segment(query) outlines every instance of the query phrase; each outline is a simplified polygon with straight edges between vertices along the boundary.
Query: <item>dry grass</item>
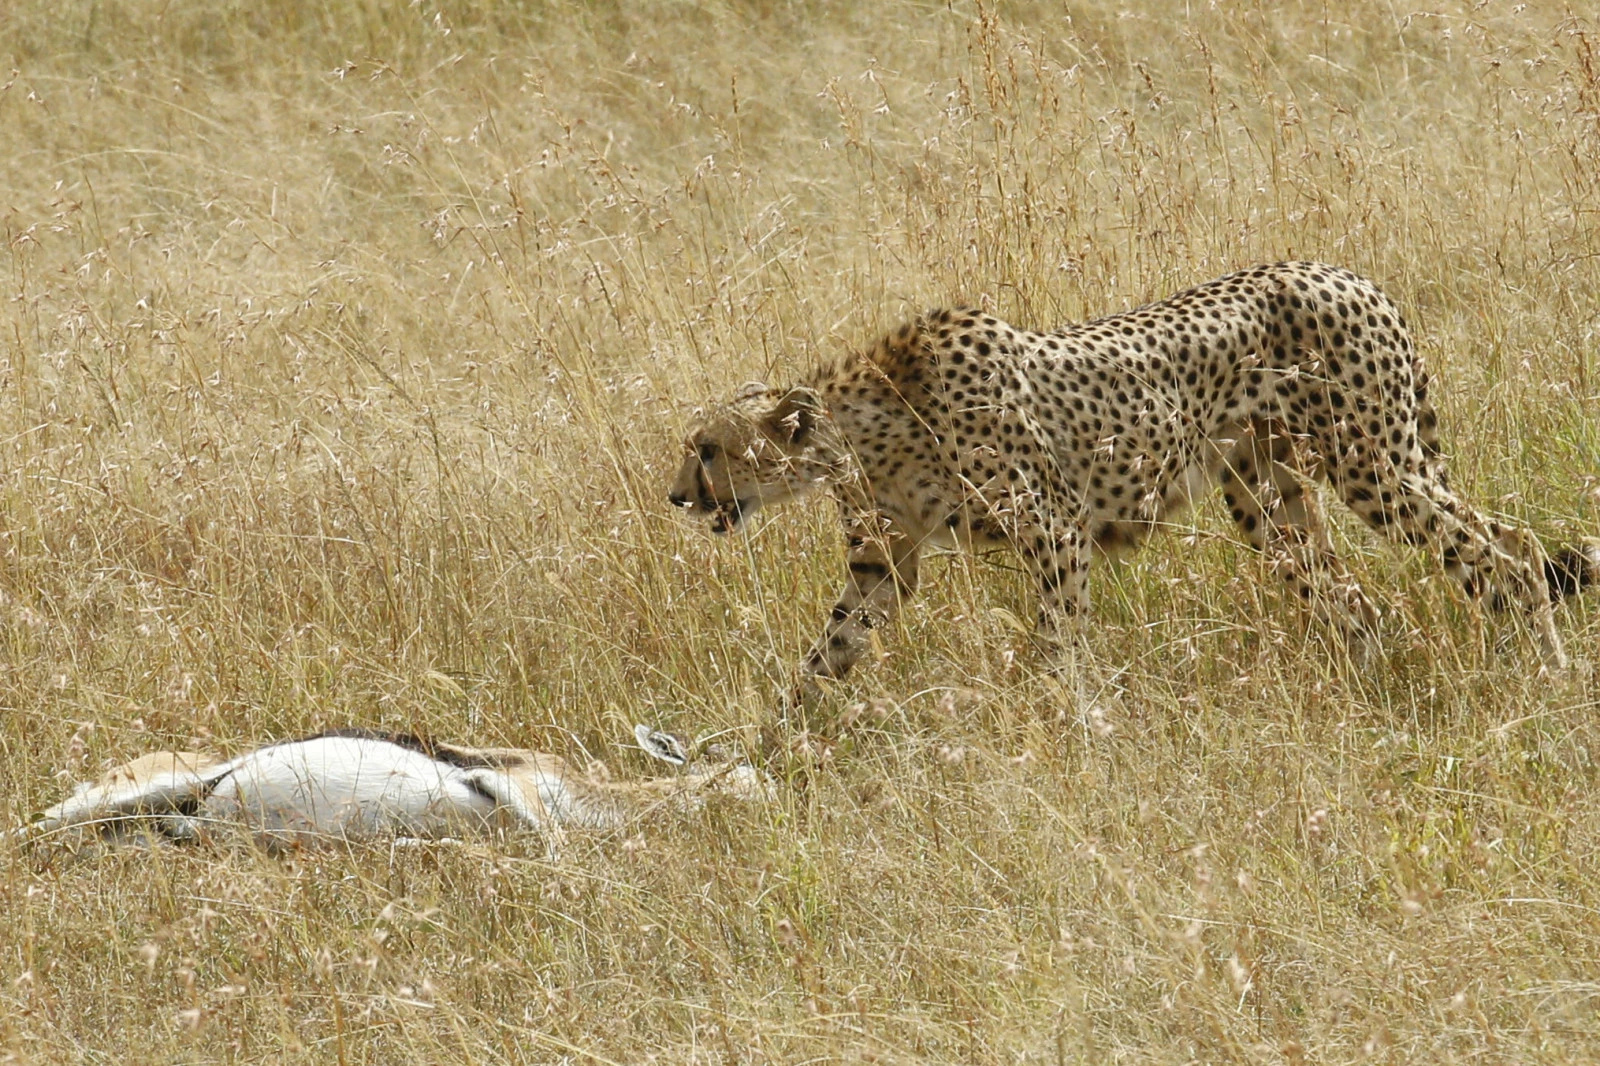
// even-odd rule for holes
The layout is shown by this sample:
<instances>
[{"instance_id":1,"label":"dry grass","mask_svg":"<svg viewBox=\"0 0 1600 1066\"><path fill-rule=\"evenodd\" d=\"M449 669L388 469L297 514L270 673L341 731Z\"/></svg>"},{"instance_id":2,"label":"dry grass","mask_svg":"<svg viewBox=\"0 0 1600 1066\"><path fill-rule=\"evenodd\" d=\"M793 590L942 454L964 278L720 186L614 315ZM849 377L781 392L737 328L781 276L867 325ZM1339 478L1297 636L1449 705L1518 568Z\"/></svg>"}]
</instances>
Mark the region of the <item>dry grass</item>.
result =
<instances>
[{"instance_id":1,"label":"dry grass","mask_svg":"<svg viewBox=\"0 0 1600 1066\"><path fill-rule=\"evenodd\" d=\"M1110 311L1263 259L1321 257L1371 274L1408 309L1432 366L1458 485L1548 534L1600 530L1600 26L1577 5L1226 4L1056 5L494 3L489 0L23 0L0 13L0 267L0 815L10 823L58 798L68 780L162 744L220 747L351 723L608 757L619 774L643 769L617 746L635 719L755 737L836 592L841 556L826 504L771 516L740 541L715 541L670 513L663 497L690 407L753 377L780 379L871 338L912 310L960 298L1039 325ZM1564 686L1535 679L1532 653L1457 599L1425 562L1343 526L1356 565L1388 613L1388 658L1365 673L1342 667L1213 513L1095 580L1092 645L1123 674L1095 707L1068 700L1006 618L1033 613L1015 574L983 561L940 561L883 657L831 698L837 747L778 760L783 802L581 841L553 866L536 843L398 855L379 847L286 860L200 850L55 859L0 843L0 1062L208 1062L1592 1062L1600 1052L1596 606L1561 613L1579 668Z\"/></svg>"}]
</instances>

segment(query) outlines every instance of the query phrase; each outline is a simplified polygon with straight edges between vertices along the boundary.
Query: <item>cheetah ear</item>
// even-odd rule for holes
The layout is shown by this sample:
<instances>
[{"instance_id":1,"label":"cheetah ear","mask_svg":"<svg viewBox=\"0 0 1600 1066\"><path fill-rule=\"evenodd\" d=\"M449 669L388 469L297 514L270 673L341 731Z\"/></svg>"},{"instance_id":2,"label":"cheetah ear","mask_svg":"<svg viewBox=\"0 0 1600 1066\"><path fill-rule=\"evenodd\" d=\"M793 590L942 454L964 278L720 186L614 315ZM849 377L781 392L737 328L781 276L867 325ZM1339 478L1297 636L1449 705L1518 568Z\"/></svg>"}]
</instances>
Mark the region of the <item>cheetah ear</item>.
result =
<instances>
[{"instance_id":1,"label":"cheetah ear","mask_svg":"<svg viewBox=\"0 0 1600 1066\"><path fill-rule=\"evenodd\" d=\"M794 445L800 444L809 436L825 409L820 396L812 389L802 386L797 386L787 391L767 417L767 430L776 438Z\"/></svg>"},{"instance_id":2,"label":"cheetah ear","mask_svg":"<svg viewBox=\"0 0 1600 1066\"><path fill-rule=\"evenodd\" d=\"M768 385L759 381L752 381L744 384L736 391L734 398L735 403L766 395L771 391Z\"/></svg>"}]
</instances>

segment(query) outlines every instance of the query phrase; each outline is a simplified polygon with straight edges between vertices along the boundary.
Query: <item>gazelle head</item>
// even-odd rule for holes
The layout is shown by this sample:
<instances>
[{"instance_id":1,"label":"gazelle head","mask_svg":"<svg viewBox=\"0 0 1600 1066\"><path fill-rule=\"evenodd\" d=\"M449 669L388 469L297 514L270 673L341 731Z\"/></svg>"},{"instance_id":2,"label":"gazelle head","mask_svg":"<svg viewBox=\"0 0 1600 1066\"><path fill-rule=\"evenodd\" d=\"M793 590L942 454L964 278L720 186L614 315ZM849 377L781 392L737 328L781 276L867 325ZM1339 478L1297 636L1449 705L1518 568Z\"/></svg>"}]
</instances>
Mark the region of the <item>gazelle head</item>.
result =
<instances>
[{"instance_id":1,"label":"gazelle head","mask_svg":"<svg viewBox=\"0 0 1600 1066\"><path fill-rule=\"evenodd\" d=\"M743 758L737 746L686 740L680 735L638 723L633 731L639 747L655 758L680 768L683 773L648 784L670 786L674 781L687 788L686 795L719 794L742 800L764 800L772 798L776 791L769 777ZM698 806L698 799L690 805Z\"/></svg>"},{"instance_id":2,"label":"gazelle head","mask_svg":"<svg viewBox=\"0 0 1600 1066\"><path fill-rule=\"evenodd\" d=\"M692 749L691 744L678 735L642 724L635 724L634 734L640 748L655 758L675 766L686 766L690 761Z\"/></svg>"}]
</instances>

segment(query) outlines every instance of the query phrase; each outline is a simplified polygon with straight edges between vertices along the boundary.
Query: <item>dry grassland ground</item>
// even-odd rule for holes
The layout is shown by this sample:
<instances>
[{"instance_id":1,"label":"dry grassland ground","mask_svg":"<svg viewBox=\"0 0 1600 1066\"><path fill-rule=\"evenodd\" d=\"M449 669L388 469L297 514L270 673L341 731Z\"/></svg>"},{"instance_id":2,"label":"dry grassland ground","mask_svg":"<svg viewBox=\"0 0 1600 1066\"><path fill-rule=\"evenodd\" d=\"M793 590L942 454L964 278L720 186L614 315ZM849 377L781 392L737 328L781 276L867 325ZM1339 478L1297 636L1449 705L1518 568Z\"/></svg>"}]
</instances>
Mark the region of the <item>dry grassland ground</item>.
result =
<instances>
[{"instance_id":1,"label":"dry grassland ground","mask_svg":"<svg viewBox=\"0 0 1600 1066\"><path fill-rule=\"evenodd\" d=\"M1314 256L1370 274L1407 309L1432 368L1456 483L1469 497L1557 539L1600 526L1600 25L1584 4L1232 3L496 3L489 0L22 0L0 7L0 812L9 825L59 798L71 780L160 745L216 749L348 723L605 758L618 777L648 769L622 746L635 719L756 742L838 586L841 546L824 502L762 518L744 539L716 540L669 511L664 495L692 409L752 378L783 379L857 346L924 306L972 300L1020 323L1052 325L1126 307L1256 261ZM832 692L804 737L769 757L782 799L580 837L552 864L537 840L404 853L373 845L279 859L223 848L69 856L0 843L0 1062L1589 1063L1600 1057L1600 793L1596 602L1561 609L1560 625L1579 664L1564 683L1541 678L1525 633L1482 616L1413 552L1385 547L1341 518L1339 536L1385 613L1385 655L1365 670L1343 663L1209 507L1125 565L1096 572L1090 642L1113 682L1085 703L1051 680L1014 619L1032 616L1031 597L1005 559L941 558L877 662Z\"/></svg>"}]
</instances>

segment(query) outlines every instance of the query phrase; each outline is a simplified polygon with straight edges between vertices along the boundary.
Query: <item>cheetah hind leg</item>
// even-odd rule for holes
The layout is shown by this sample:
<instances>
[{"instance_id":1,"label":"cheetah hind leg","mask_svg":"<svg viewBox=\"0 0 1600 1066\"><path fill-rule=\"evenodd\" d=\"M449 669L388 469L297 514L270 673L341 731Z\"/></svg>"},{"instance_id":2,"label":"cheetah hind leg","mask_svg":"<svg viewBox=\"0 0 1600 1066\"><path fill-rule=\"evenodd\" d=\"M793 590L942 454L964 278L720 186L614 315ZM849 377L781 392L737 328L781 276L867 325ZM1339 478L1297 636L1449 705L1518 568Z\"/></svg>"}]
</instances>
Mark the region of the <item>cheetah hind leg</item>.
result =
<instances>
[{"instance_id":1,"label":"cheetah hind leg","mask_svg":"<svg viewBox=\"0 0 1600 1066\"><path fill-rule=\"evenodd\" d=\"M1569 661L1555 623L1554 602L1561 598L1557 590L1550 585L1548 576L1553 564L1536 535L1530 530L1487 519L1486 524L1494 538L1496 547L1503 558L1498 558L1490 594L1491 609L1505 610L1507 598L1521 606L1527 615L1544 661L1553 670L1562 671L1568 667Z\"/></svg>"},{"instance_id":2,"label":"cheetah hind leg","mask_svg":"<svg viewBox=\"0 0 1600 1066\"><path fill-rule=\"evenodd\" d=\"M1255 423L1225 456L1220 475L1226 504L1245 541L1268 558L1274 571L1320 623L1339 638L1357 666L1370 662L1379 652L1378 613L1333 546L1313 492L1309 489L1291 439L1269 423Z\"/></svg>"},{"instance_id":3,"label":"cheetah hind leg","mask_svg":"<svg viewBox=\"0 0 1600 1066\"><path fill-rule=\"evenodd\" d=\"M1437 554L1447 575L1459 583L1470 599L1484 601L1491 610L1501 611L1515 605L1528 621L1547 669L1563 673L1569 664L1554 619L1551 563L1533 532L1485 516L1455 495L1442 481L1423 472L1411 472L1394 479L1394 502L1387 507L1369 500L1350 500L1350 504L1371 526L1397 539L1428 546Z\"/></svg>"}]
</instances>

